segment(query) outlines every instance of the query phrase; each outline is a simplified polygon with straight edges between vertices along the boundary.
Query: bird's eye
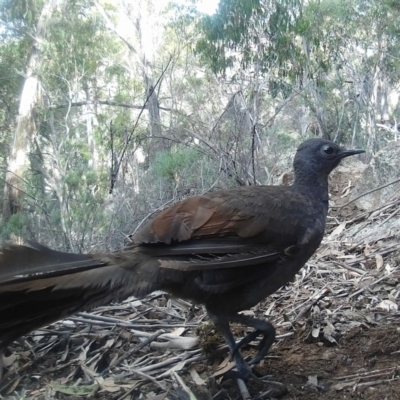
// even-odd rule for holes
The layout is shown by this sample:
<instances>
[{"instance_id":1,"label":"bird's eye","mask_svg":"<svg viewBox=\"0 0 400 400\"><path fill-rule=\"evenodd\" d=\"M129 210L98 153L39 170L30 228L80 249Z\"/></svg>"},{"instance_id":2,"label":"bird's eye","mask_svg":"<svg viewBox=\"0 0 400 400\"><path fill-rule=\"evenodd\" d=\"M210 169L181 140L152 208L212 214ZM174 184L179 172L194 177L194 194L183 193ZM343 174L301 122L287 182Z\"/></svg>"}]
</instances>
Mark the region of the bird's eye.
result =
<instances>
[{"instance_id":1,"label":"bird's eye","mask_svg":"<svg viewBox=\"0 0 400 400\"><path fill-rule=\"evenodd\" d=\"M333 154L334 152L334 148L332 146L328 145L324 145L322 148L322 152L327 155L329 156Z\"/></svg>"}]
</instances>

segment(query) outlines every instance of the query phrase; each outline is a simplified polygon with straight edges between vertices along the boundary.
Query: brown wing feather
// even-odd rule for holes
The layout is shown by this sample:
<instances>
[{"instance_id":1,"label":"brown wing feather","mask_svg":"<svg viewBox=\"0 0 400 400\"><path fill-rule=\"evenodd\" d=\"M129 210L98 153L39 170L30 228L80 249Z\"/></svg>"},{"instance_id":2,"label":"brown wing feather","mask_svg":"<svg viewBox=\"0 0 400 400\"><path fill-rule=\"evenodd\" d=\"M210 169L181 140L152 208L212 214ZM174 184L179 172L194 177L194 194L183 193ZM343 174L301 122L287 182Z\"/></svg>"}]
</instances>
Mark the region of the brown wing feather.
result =
<instances>
[{"instance_id":1,"label":"brown wing feather","mask_svg":"<svg viewBox=\"0 0 400 400\"><path fill-rule=\"evenodd\" d=\"M279 240L295 237L291 232L298 222L287 216L294 213L288 211L295 209L300 203L304 207L308 207L308 199L299 199L300 194L294 193L292 187L277 187L260 186L256 187L243 187L230 190L228 194L224 192L217 192L191 198L183 201L163 211L139 230L133 237L133 241L138 244L182 242L192 239L200 239L224 237L250 238L266 232L275 232L280 234L280 238L273 238ZM303 211L299 209L293 218L303 215ZM297 243L285 243L285 245L295 244Z\"/></svg>"},{"instance_id":2,"label":"brown wing feather","mask_svg":"<svg viewBox=\"0 0 400 400\"><path fill-rule=\"evenodd\" d=\"M251 254L246 253L237 255L229 255L221 257L215 257L208 260L177 261L161 260L160 265L161 268L181 270L184 271L202 271L218 269L236 268L246 266L253 266L257 264L264 264L279 260L282 253L274 252L276 253L264 252L263 253Z\"/></svg>"},{"instance_id":3,"label":"brown wing feather","mask_svg":"<svg viewBox=\"0 0 400 400\"><path fill-rule=\"evenodd\" d=\"M188 199L162 212L140 230L134 237L134 243L149 247L149 253L158 258L161 269L173 269L183 271L202 271L234 268L273 264L279 259L286 256L285 249L297 244L295 234L288 233L280 244L280 239L270 234L270 222L290 204L290 188L285 188L288 192L287 196L283 196L287 204L282 205L282 196L277 196L280 200L274 202L274 188L256 187L231 190L228 197L222 192L218 192ZM265 197L270 197L271 209L265 209ZM215 252L211 248L211 242L216 247Z\"/></svg>"},{"instance_id":4,"label":"brown wing feather","mask_svg":"<svg viewBox=\"0 0 400 400\"><path fill-rule=\"evenodd\" d=\"M173 241L182 242L190 239L223 236L251 237L257 235L265 229L268 222L264 219L262 223L255 220L254 210L250 207L245 210L242 210L228 203L224 195L219 192L214 195L200 196L188 199L169 208L160 213L151 221L135 234L133 239L135 243L162 243L169 244Z\"/></svg>"},{"instance_id":5,"label":"brown wing feather","mask_svg":"<svg viewBox=\"0 0 400 400\"><path fill-rule=\"evenodd\" d=\"M213 215L218 207L221 203L221 199L216 199L198 196L193 198L188 199L169 208L160 213L140 230L134 235L134 243L157 243L159 242L169 244L173 241L184 241L190 239L194 231L205 225Z\"/></svg>"}]
</instances>

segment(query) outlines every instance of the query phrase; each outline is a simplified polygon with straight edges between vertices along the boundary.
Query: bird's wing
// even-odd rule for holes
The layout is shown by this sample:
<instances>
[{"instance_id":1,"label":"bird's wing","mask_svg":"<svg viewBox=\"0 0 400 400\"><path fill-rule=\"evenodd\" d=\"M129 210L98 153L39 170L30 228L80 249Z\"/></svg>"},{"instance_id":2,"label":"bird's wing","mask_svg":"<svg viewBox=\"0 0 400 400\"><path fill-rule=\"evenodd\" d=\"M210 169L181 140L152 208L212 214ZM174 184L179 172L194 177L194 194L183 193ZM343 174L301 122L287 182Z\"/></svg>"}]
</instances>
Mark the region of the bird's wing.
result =
<instances>
[{"instance_id":1,"label":"bird's wing","mask_svg":"<svg viewBox=\"0 0 400 400\"><path fill-rule=\"evenodd\" d=\"M274 187L249 187L232 190L227 194L223 192L190 198L169 208L161 213L141 229L133 238L134 242L148 248L152 255L159 258L161 268L174 269L184 271L203 271L249 267L275 262L282 258L296 253L297 237L293 228L301 217L295 212L289 217L288 208L293 206L295 202L290 196L290 188Z\"/></svg>"},{"instance_id":2,"label":"bird's wing","mask_svg":"<svg viewBox=\"0 0 400 400\"><path fill-rule=\"evenodd\" d=\"M245 187L227 192L217 192L213 194L193 197L183 201L163 211L134 235L134 243L161 243L182 242L191 239L203 239L209 237L215 238L229 236L245 238L255 236L266 229L269 224L270 216L275 211L274 201L270 202L266 198L261 198L258 194L271 198L271 191L278 195L280 187ZM269 203L269 209L265 210L264 205ZM278 200L280 206L282 201Z\"/></svg>"}]
</instances>

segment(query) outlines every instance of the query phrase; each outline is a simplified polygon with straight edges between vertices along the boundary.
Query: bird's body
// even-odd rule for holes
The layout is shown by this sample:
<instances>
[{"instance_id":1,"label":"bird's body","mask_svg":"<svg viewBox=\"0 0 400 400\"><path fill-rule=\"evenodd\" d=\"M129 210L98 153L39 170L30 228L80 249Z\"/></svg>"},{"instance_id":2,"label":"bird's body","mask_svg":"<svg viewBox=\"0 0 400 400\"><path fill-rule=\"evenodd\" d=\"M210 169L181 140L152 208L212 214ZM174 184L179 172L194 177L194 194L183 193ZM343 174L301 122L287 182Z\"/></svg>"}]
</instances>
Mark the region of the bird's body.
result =
<instances>
[{"instance_id":1,"label":"bird's body","mask_svg":"<svg viewBox=\"0 0 400 400\"><path fill-rule=\"evenodd\" d=\"M274 338L274 328L267 322L245 319L236 313L255 305L292 279L318 247L323 237L328 207L328 174L342 158L362 151L344 151L329 141L314 139L300 145L295 160L295 183L291 186L260 186L242 187L208 194L187 199L163 211L134 235L133 242L121 251L110 254L75 255L57 252L35 244L30 247L14 246L3 249L0 259L0 346L6 346L14 339L34 329L77 312L132 295L143 296L155 290L163 290L175 296L205 305L210 316L229 344L241 373L246 370L241 358L237 353L229 325L230 321L246 322L264 335L259 354L265 355ZM334 150L335 159L324 153L324 146Z\"/></svg>"},{"instance_id":2,"label":"bird's body","mask_svg":"<svg viewBox=\"0 0 400 400\"><path fill-rule=\"evenodd\" d=\"M160 254L161 267L157 266L161 289L205 305L209 308L234 313L250 308L293 278L304 263L317 248L323 236L327 208L319 203L317 208L308 196L301 196L290 187L246 187L230 190L227 199L224 192L192 199L195 203L202 202L214 212L205 224L189 232L190 239L172 250L168 245L166 255ZM145 243L152 237L154 222L143 229L134 239L139 239ZM180 208L187 205L195 209L191 204L182 203L158 217L160 218L172 216L180 221ZM154 245L148 244L140 244L140 251L151 252ZM195 248L196 256L189 254L179 255L186 247L188 251ZM172 289L175 281L177 286Z\"/></svg>"}]
</instances>

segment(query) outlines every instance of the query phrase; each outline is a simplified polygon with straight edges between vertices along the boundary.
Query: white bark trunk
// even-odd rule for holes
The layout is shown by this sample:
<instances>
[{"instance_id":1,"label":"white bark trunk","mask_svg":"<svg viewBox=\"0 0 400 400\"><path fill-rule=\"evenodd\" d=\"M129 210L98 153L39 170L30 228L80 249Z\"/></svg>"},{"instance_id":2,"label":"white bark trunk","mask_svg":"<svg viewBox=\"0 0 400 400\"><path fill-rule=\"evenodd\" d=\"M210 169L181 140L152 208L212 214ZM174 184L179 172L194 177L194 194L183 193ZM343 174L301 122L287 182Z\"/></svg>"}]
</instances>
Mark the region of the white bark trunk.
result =
<instances>
[{"instance_id":1,"label":"white bark trunk","mask_svg":"<svg viewBox=\"0 0 400 400\"><path fill-rule=\"evenodd\" d=\"M32 113L34 108L38 103L40 99L40 81L35 72L41 56L39 47L41 42L45 37L46 27L56 4L56 0L48 0L44 5L38 21L35 36L35 40L33 43L29 60L25 73L26 77L22 90L13 144L7 165L6 181L4 189L3 214L5 222L14 214L20 211L22 206L22 199L24 191L23 186L23 175L29 165L29 154L32 142L36 132L35 122Z\"/></svg>"}]
</instances>

